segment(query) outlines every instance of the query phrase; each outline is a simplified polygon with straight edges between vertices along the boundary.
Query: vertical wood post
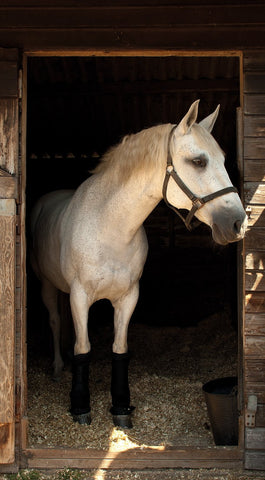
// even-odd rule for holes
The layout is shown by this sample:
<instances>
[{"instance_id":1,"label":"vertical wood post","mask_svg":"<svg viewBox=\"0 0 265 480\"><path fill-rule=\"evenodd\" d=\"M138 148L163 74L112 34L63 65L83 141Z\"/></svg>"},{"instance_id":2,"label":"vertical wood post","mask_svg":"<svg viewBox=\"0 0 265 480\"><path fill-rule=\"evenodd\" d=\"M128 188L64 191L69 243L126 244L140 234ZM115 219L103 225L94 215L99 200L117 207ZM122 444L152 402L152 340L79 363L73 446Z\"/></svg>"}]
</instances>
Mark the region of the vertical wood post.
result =
<instances>
[{"instance_id":1,"label":"vertical wood post","mask_svg":"<svg viewBox=\"0 0 265 480\"><path fill-rule=\"evenodd\" d=\"M15 239L16 217L16 208L14 199L0 199L0 304L0 463L10 463L14 462L14 444L15 440L14 425L14 406L15 402L14 371L14 335L15 313L14 293L15 289Z\"/></svg>"}]
</instances>

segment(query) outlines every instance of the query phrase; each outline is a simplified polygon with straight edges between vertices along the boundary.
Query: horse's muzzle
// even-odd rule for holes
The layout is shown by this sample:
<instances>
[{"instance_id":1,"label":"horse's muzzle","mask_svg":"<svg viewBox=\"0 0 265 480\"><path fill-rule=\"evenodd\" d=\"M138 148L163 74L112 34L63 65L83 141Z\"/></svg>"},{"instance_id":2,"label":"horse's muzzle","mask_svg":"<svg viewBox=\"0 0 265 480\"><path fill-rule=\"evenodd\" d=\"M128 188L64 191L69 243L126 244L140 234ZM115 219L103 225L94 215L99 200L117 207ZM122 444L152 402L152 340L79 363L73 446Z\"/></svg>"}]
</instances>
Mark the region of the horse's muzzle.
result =
<instances>
[{"instance_id":1,"label":"horse's muzzle","mask_svg":"<svg viewBox=\"0 0 265 480\"><path fill-rule=\"evenodd\" d=\"M218 244L222 245L226 245L233 242L239 241L244 238L246 232L247 226L247 216L243 210L243 213L236 216L231 215L228 219L227 214L223 219L221 215L218 215L218 218L215 218L212 227L212 234L214 241Z\"/></svg>"}]
</instances>

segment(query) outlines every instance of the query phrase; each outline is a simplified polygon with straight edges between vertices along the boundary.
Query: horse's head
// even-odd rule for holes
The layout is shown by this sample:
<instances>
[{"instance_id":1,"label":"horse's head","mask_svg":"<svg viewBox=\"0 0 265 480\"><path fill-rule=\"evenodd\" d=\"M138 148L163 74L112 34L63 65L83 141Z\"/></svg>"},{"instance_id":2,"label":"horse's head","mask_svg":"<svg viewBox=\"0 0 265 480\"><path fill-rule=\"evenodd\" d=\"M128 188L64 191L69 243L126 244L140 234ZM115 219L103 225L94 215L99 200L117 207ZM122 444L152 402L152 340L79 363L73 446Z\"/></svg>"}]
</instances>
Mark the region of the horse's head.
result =
<instances>
[{"instance_id":1,"label":"horse's head","mask_svg":"<svg viewBox=\"0 0 265 480\"><path fill-rule=\"evenodd\" d=\"M224 165L224 153L211 134L211 132L219 112L219 105L213 113L197 124L198 105L199 101L195 101L191 106L188 112L181 121L171 132L168 148L168 163L166 180L164 186L164 196L171 205L177 208L186 209L192 212L186 225L189 226L191 216L195 215L198 219L211 227L213 238L217 243L224 245L230 242L238 241L244 237L247 225L247 218L240 199L236 190L233 186Z\"/></svg>"}]
</instances>

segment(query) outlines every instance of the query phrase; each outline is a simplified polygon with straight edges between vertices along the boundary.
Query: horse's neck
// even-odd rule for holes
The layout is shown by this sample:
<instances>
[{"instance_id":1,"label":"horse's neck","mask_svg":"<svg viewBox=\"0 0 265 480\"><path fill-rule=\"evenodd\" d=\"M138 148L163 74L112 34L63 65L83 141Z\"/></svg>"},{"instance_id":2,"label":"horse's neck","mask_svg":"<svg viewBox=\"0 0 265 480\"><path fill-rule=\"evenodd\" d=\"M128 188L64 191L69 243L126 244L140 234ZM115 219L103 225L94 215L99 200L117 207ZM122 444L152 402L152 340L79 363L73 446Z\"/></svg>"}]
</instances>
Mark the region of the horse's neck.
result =
<instances>
[{"instance_id":1,"label":"horse's neck","mask_svg":"<svg viewBox=\"0 0 265 480\"><path fill-rule=\"evenodd\" d=\"M106 220L111 218L112 228L116 230L120 235L124 235L128 240L133 237L144 221L160 201L162 197L162 193L163 173L153 170L153 172L132 175L126 183L115 188L107 184L106 178L102 178L103 186L103 190L108 198L105 203L102 215Z\"/></svg>"}]
</instances>

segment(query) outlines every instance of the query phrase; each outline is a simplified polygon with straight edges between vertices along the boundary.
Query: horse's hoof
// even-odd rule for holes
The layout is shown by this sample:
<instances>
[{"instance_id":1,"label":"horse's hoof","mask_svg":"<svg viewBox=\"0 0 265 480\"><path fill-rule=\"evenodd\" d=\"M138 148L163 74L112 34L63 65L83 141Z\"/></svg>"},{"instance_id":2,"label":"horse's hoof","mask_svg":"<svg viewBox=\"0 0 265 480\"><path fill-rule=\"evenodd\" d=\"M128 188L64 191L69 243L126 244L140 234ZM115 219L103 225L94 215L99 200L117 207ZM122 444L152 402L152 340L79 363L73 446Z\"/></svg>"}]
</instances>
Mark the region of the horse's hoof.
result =
<instances>
[{"instance_id":1,"label":"horse's hoof","mask_svg":"<svg viewBox=\"0 0 265 480\"><path fill-rule=\"evenodd\" d=\"M91 423L91 416L90 412L86 412L88 413L80 414L72 414L73 419L76 423L77 422L82 425L90 425Z\"/></svg>"},{"instance_id":2,"label":"horse's hoof","mask_svg":"<svg viewBox=\"0 0 265 480\"><path fill-rule=\"evenodd\" d=\"M113 422L115 427L119 427L125 429L129 429L133 428L133 426L130 415L113 415Z\"/></svg>"},{"instance_id":3,"label":"horse's hoof","mask_svg":"<svg viewBox=\"0 0 265 480\"><path fill-rule=\"evenodd\" d=\"M55 382L60 382L62 378L63 374L64 365L62 365L62 366L58 368L54 368L53 371L52 376L52 380Z\"/></svg>"},{"instance_id":4,"label":"horse's hoof","mask_svg":"<svg viewBox=\"0 0 265 480\"><path fill-rule=\"evenodd\" d=\"M52 381L57 382L55 383L59 383L61 381L62 377L62 372L58 374L53 373L55 374L52 375Z\"/></svg>"}]
</instances>

